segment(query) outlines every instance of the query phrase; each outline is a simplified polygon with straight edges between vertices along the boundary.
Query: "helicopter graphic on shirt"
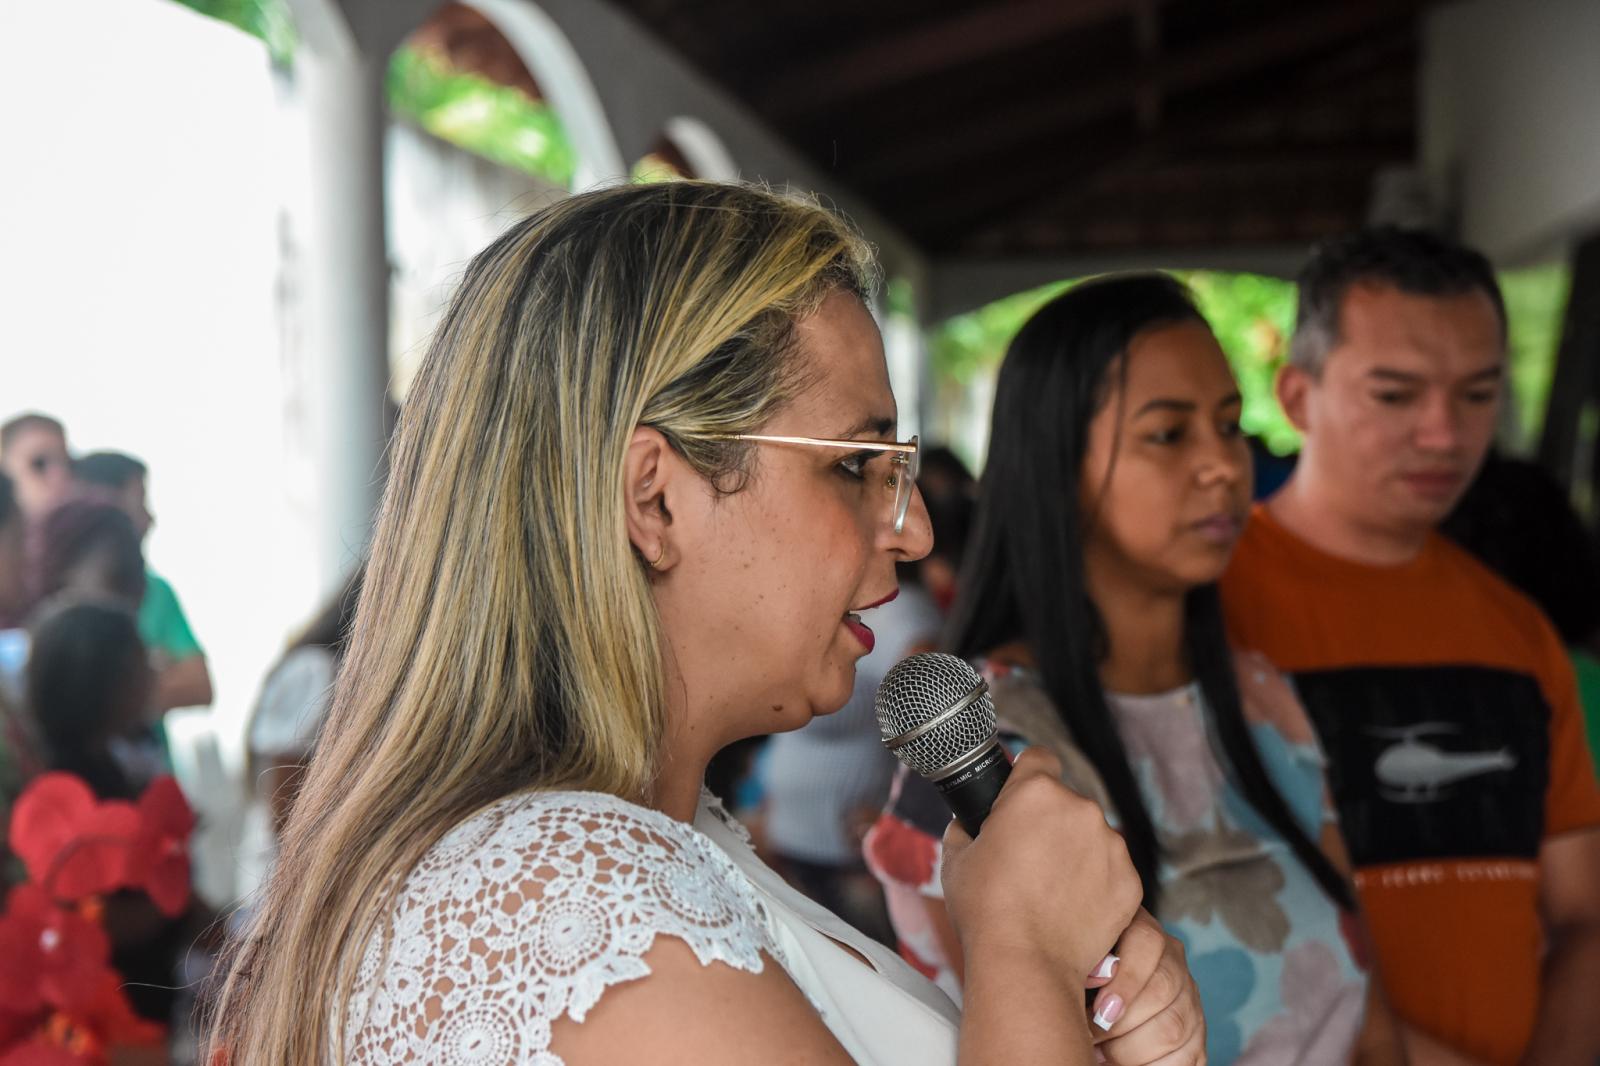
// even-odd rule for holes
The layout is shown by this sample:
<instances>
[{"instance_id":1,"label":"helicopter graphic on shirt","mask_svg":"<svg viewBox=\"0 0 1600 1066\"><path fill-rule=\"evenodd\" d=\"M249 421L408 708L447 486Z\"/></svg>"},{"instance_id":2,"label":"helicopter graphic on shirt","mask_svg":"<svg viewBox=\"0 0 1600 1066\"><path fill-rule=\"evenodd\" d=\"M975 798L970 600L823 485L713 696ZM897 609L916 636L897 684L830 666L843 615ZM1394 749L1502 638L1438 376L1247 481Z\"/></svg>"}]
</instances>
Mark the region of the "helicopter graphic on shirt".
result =
<instances>
[{"instance_id":1,"label":"helicopter graphic on shirt","mask_svg":"<svg viewBox=\"0 0 1600 1066\"><path fill-rule=\"evenodd\" d=\"M1401 728L1366 728L1367 735L1398 740L1379 755L1374 765L1380 795L1391 802L1421 804L1441 800L1445 787L1462 780L1492 773L1509 771L1517 765L1517 759L1508 748L1478 752L1448 752L1422 739L1429 736L1459 733L1458 727L1446 722L1429 722Z\"/></svg>"}]
</instances>

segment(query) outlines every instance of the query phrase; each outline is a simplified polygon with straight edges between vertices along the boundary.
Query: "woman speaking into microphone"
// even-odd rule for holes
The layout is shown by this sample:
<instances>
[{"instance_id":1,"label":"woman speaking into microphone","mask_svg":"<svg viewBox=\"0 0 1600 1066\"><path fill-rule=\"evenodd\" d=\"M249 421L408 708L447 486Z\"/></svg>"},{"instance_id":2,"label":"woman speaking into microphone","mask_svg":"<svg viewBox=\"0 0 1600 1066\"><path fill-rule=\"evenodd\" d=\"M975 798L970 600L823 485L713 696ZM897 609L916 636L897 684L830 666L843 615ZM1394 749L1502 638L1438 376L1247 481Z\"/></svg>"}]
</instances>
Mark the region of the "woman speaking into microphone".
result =
<instances>
[{"instance_id":1,"label":"woman speaking into microphone","mask_svg":"<svg viewBox=\"0 0 1600 1066\"><path fill-rule=\"evenodd\" d=\"M842 706L872 635L860 612L894 593L894 566L929 550L927 516L913 485L918 443L900 440L879 334L864 302L874 272L869 250L852 229L815 204L740 186L693 182L617 188L570 197L514 227L471 262L404 406L353 632L333 703L256 918L236 947L216 1012L212 1046L232 1066L344 1063L621 1064L863 1063L879 1066L1093 1062L1083 986L1130 924L1150 932L1127 851L1094 804L1063 788L1051 756L1024 757L975 842L952 830L944 889L967 962L966 1014L899 959L783 885L700 786L710 756L736 739L799 727ZM1130 1008L1146 1037L1116 1061L1201 1062L1199 1001L1172 941L1121 979L1146 991Z\"/></svg>"}]
</instances>

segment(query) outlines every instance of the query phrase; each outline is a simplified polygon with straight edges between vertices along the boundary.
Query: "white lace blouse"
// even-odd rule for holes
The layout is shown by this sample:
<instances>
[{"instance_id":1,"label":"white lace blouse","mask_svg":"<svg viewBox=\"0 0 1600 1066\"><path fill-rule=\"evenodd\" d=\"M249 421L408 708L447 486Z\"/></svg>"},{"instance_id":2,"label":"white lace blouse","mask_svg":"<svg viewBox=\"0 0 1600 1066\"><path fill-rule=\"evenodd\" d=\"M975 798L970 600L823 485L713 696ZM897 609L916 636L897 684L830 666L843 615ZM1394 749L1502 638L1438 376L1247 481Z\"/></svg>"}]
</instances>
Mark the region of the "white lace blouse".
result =
<instances>
[{"instance_id":1,"label":"white lace blouse","mask_svg":"<svg viewBox=\"0 0 1600 1066\"><path fill-rule=\"evenodd\" d=\"M946 996L896 955L791 889L756 857L742 828L706 793L693 826L604 793L525 793L503 799L465 820L431 849L405 882L384 936L375 936L365 951L343 1034L346 1061L365 1064L456 1064L564 1066L550 1048L552 1023L565 1016L580 1023L610 986L651 975L644 957L660 933L685 941L703 965L721 963L755 974L769 958L777 961L809 999L840 1044L863 1066L946 1066L955 1062L958 1012ZM838 945L841 941L869 961L869 967Z\"/></svg>"}]
</instances>

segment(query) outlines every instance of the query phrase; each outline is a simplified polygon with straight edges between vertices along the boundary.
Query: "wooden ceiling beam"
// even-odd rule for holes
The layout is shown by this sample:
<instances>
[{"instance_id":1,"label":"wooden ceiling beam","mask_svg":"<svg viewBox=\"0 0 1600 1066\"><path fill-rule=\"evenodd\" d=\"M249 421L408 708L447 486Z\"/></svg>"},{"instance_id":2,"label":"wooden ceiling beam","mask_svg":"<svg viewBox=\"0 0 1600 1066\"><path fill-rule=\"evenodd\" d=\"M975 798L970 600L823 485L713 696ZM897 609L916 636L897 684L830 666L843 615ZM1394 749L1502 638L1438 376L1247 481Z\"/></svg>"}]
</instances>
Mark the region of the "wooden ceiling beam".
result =
<instances>
[{"instance_id":1,"label":"wooden ceiling beam","mask_svg":"<svg viewBox=\"0 0 1600 1066\"><path fill-rule=\"evenodd\" d=\"M1248 201L1281 191L1286 195L1315 186L1360 190L1364 198L1372 171L1406 157L1382 145L1357 145L1334 155L1323 149L1300 159L1291 154L1258 157L1247 161L1179 161L1142 168L1118 168L1076 180L1078 176L1066 176L1073 194L1069 197L1052 197L1047 208L1014 213L975 225L963 225L961 219L921 212L904 218L908 231L918 235L927 230L942 230L961 244L1010 244L1021 233L1047 230L1077 216L1127 209L1142 202L1160 203L1179 212L1196 198L1241 198Z\"/></svg>"},{"instance_id":2,"label":"wooden ceiling beam","mask_svg":"<svg viewBox=\"0 0 1600 1066\"><path fill-rule=\"evenodd\" d=\"M958 167L1033 138L1065 136L1072 128L1133 107L1142 94L1152 90L1165 95L1229 80L1315 50L1336 46L1387 25L1415 17L1422 0L1342 0L1337 4L1297 13L1254 28L1229 35L1187 52L1171 52L1163 60L1127 75L1063 90L1058 100L1011 107L1001 113L978 116L944 128L938 138L922 138L857 161L842 160L841 175L857 185L885 185L929 169Z\"/></svg>"},{"instance_id":3,"label":"wooden ceiling beam","mask_svg":"<svg viewBox=\"0 0 1600 1066\"><path fill-rule=\"evenodd\" d=\"M1137 0L1029 0L1001 6L988 4L890 36L880 37L777 73L761 93L760 110L783 119L844 103L882 88L949 71L1133 11Z\"/></svg>"},{"instance_id":4,"label":"wooden ceiling beam","mask_svg":"<svg viewBox=\"0 0 1600 1066\"><path fill-rule=\"evenodd\" d=\"M1149 66L1155 66L1159 61L1161 50L1161 37L1159 13L1156 0L1139 0L1135 14L1136 36L1140 61ZM1146 133L1153 133L1160 126L1162 105L1161 87L1155 83L1140 89L1136 104L1136 114L1140 129Z\"/></svg>"},{"instance_id":5,"label":"wooden ceiling beam","mask_svg":"<svg viewBox=\"0 0 1600 1066\"><path fill-rule=\"evenodd\" d=\"M1329 105L1360 108L1370 88L1384 84L1366 68L1350 68L1348 82L1322 80L1319 69L1308 70L1306 81L1283 86L1270 96L1253 95L1246 101L1213 104L1205 113L1182 115L1157 132L1097 146L1095 152L1080 156L1076 166L1062 164L1054 157L1043 165L1032 167L1005 166L1002 179L979 183L963 181L959 189L910 203L903 197L896 213L910 231L920 233L925 226L957 231L979 231L1049 217L1083 196L1094 186L1174 161L1191 152L1247 153L1256 149L1225 144L1232 132L1252 130L1262 124L1281 125L1303 110ZM1373 53L1375 63L1381 61L1384 53Z\"/></svg>"},{"instance_id":6,"label":"wooden ceiling beam","mask_svg":"<svg viewBox=\"0 0 1600 1066\"><path fill-rule=\"evenodd\" d=\"M1148 178L1154 181L1170 180L1202 182L1220 179L1245 184L1256 178L1271 181L1285 177L1302 176L1308 171L1321 171L1341 176L1352 171L1365 172L1406 158L1414 146L1409 142L1381 139L1371 139L1341 144L1337 143L1248 149L1205 158L1185 157L1169 160L1144 169L1137 177L1124 174L1120 180L1142 181Z\"/></svg>"}]
</instances>

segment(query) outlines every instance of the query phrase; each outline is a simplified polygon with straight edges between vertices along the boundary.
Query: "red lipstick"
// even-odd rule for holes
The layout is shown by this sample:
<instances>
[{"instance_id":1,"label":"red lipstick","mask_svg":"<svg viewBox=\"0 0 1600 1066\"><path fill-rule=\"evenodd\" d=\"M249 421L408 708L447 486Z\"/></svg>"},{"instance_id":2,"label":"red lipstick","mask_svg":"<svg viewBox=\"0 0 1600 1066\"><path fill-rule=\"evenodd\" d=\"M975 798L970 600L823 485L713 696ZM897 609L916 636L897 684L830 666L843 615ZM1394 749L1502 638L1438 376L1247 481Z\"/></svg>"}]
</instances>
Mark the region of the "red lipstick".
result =
<instances>
[{"instance_id":1,"label":"red lipstick","mask_svg":"<svg viewBox=\"0 0 1600 1066\"><path fill-rule=\"evenodd\" d=\"M872 609L888 603L894 600L898 597L899 591L898 587L879 600L861 607L853 609L854 612L858 612Z\"/></svg>"},{"instance_id":2,"label":"red lipstick","mask_svg":"<svg viewBox=\"0 0 1600 1066\"><path fill-rule=\"evenodd\" d=\"M844 625L863 646L869 654L875 646L875 636L872 630L868 627L854 614L847 614L844 619Z\"/></svg>"}]
</instances>

